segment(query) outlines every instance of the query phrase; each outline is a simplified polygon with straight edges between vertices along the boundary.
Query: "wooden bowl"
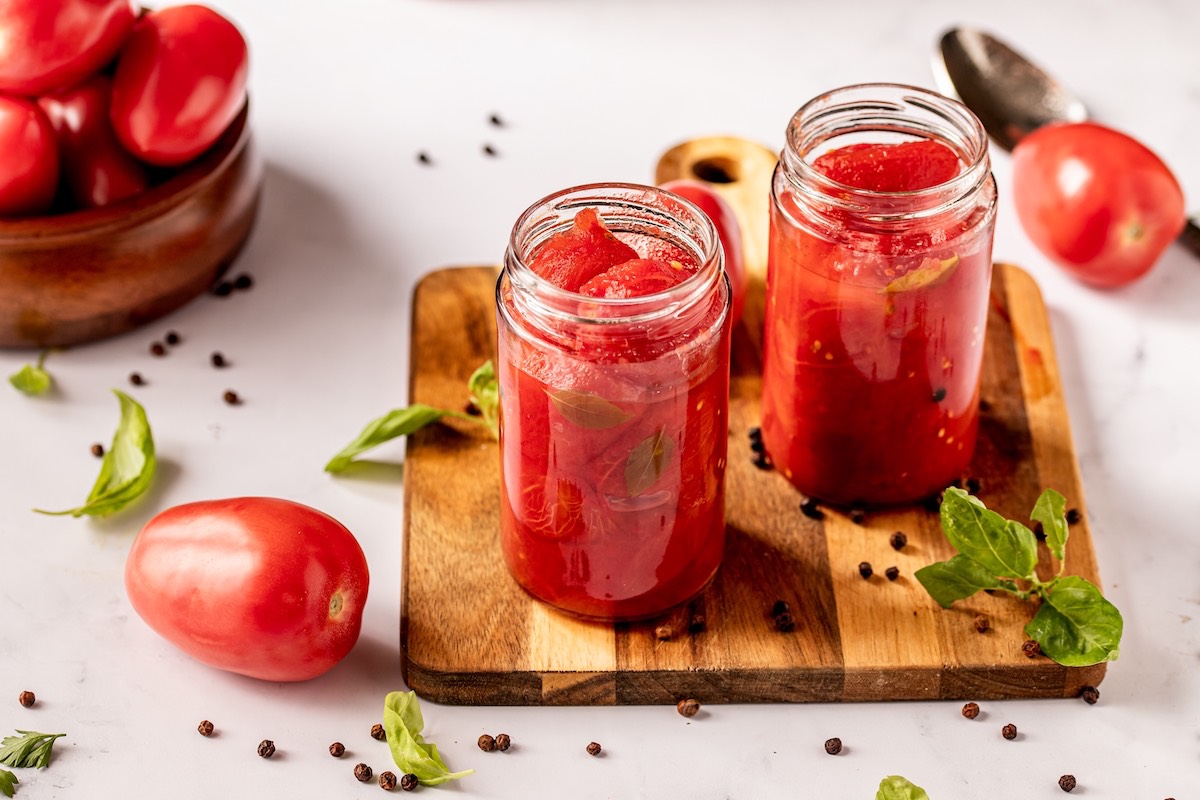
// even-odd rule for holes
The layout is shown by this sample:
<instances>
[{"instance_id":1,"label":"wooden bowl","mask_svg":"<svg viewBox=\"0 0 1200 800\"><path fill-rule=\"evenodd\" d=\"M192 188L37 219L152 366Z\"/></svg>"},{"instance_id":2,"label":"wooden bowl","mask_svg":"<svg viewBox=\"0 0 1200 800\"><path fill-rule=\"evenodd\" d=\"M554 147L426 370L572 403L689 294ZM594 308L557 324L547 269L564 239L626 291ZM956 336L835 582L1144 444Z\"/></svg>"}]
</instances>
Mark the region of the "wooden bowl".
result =
<instances>
[{"instance_id":1,"label":"wooden bowl","mask_svg":"<svg viewBox=\"0 0 1200 800\"><path fill-rule=\"evenodd\" d=\"M233 261L250 235L258 208L263 170L247 124L248 105L211 149L167 180L136 196L102 208L46 216L0 220L0 347L44 347L74 345L119 334L158 318L206 291Z\"/></svg>"}]
</instances>

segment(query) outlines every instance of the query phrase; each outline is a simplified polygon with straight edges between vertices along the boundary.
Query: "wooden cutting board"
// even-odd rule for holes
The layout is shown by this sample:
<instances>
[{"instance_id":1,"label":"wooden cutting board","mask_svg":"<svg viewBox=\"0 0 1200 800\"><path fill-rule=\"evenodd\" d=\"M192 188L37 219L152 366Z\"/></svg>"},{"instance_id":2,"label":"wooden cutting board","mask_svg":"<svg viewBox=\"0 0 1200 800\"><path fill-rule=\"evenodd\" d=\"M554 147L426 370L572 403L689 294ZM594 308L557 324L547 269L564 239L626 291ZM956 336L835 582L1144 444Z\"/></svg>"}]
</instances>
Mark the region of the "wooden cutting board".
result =
<instances>
[{"instance_id":1,"label":"wooden cutting board","mask_svg":"<svg viewBox=\"0 0 1200 800\"><path fill-rule=\"evenodd\" d=\"M589 705L672 703L689 696L703 703L1067 697L1103 680L1105 665L1067 669L1041 656L1030 660L1020 649L1031 608L1007 596L979 595L946 611L935 605L912 575L920 566L952 556L935 513L918 506L867 514L860 522L828 508L822 521L800 514L801 498L781 475L753 467L747 431L759 422L760 363L755 311L762 307L750 296L744 324L735 331L727 489L728 538L724 562L714 582L694 602L651 621L616 624L585 622L560 613L526 596L505 570L498 541L499 489L497 444L474 426L452 424L428 428L409 437L405 468L405 526L400 650L405 681L423 698L456 704ZM1046 311L1033 279L1015 266L996 265L985 349L980 440L970 476L980 481L979 498L1004 515L1025 520L1042 488L1055 487L1068 498L1068 506L1086 512ZM470 372L494 353L494 267L468 267L432 272L415 292L411 365L411 402L461 408ZM739 140L719 139L691 151L699 159L726 152L743 180L770 180L769 153ZM1086 514L1072 527L1066 571L1100 583ZM787 600L797 623L793 631L777 631L770 611L777 600ZM761 229L747 246L751 269L761 279L766 253ZM686 156L658 175L660 181L690 169ZM897 552L888 542L893 531L905 531L909 544ZM861 561L871 562L876 575L864 581L857 570ZM982 634L975 630L975 615L987 615L992 627ZM747 213L735 195L746 187L726 184L739 213ZM666 641L655 634L664 623L674 631ZM890 565L901 571L895 582L883 577Z\"/></svg>"}]
</instances>

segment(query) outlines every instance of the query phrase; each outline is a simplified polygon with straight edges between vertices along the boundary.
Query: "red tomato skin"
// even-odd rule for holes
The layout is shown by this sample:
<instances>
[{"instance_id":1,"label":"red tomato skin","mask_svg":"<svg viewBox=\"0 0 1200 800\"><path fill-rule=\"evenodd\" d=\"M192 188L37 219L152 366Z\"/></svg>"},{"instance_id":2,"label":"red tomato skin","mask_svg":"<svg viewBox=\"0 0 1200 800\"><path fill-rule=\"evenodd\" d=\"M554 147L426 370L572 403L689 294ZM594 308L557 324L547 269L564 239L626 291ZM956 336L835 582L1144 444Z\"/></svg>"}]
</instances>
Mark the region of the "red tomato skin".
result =
<instances>
[{"instance_id":1,"label":"red tomato skin","mask_svg":"<svg viewBox=\"0 0 1200 800\"><path fill-rule=\"evenodd\" d=\"M132 27L136 16L136 9L132 0L5 0L0 5L0 39L9 43L0 60L0 92L30 96L34 96L70 86L106 65L116 54Z\"/></svg>"},{"instance_id":2,"label":"red tomato skin","mask_svg":"<svg viewBox=\"0 0 1200 800\"><path fill-rule=\"evenodd\" d=\"M150 12L137 21L119 58L114 79L110 114L113 128L123 146L140 159L154 165L173 166L189 162L209 148L235 119L245 101L248 60L247 44L240 31L228 20L204 6L184 5Z\"/></svg>"},{"instance_id":3,"label":"red tomato skin","mask_svg":"<svg viewBox=\"0 0 1200 800\"><path fill-rule=\"evenodd\" d=\"M217 668L269 681L305 681L327 672L351 650L359 635L369 581L366 559L355 537L337 521L319 511L290 501L263 497L245 497L192 503L170 508L150 520L136 538L127 557L125 581L130 604L152 629L199 661Z\"/></svg>"},{"instance_id":4,"label":"red tomato skin","mask_svg":"<svg viewBox=\"0 0 1200 800\"><path fill-rule=\"evenodd\" d=\"M1164 162L1145 146L1125 134L1094 123L1072 123L1047 126L1030 134L1014 148L1012 167L1014 203L1026 233L1043 254L1083 282L1102 288L1123 286L1145 275L1185 225L1184 199L1180 185Z\"/></svg>"},{"instance_id":5,"label":"red tomato skin","mask_svg":"<svg viewBox=\"0 0 1200 800\"><path fill-rule=\"evenodd\" d=\"M39 98L38 103L55 129L63 179L76 204L82 208L101 207L137 194L145 190L150 183L146 168L119 145L110 126L108 108L111 91L111 80L105 76L97 75L72 88Z\"/></svg>"},{"instance_id":6,"label":"red tomato skin","mask_svg":"<svg viewBox=\"0 0 1200 800\"><path fill-rule=\"evenodd\" d=\"M660 187L683 197L697 206L713 221L724 251L726 272L729 277L732 292L731 315L732 324L736 326L742 317L747 289L748 277L745 265L741 231L736 215L727 202L708 186L698 181L679 179L663 183Z\"/></svg>"},{"instance_id":7,"label":"red tomato skin","mask_svg":"<svg viewBox=\"0 0 1200 800\"><path fill-rule=\"evenodd\" d=\"M20 216L41 214L49 208L56 192L59 174L59 159L52 126L44 113L34 102L21 98L0 96L0 207L0 216Z\"/></svg>"}]
</instances>

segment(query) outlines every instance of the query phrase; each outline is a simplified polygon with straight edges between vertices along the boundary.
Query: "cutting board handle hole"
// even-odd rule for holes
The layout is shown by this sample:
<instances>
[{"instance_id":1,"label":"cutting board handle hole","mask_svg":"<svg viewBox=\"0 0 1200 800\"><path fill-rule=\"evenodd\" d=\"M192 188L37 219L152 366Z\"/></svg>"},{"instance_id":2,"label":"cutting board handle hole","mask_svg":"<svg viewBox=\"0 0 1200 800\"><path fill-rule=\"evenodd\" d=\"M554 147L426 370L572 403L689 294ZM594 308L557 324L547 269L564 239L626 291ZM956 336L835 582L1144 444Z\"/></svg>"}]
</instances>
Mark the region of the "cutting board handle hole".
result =
<instances>
[{"instance_id":1,"label":"cutting board handle hole","mask_svg":"<svg viewBox=\"0 0 1200 800\"><path fill-rule=\"evenodd\" d=\"M698 179L709 183L722 184L736 183L740 178L739 164L731 158L718 156L698 160L691 167L693 175Z\"/></svg>"}]
</instances>

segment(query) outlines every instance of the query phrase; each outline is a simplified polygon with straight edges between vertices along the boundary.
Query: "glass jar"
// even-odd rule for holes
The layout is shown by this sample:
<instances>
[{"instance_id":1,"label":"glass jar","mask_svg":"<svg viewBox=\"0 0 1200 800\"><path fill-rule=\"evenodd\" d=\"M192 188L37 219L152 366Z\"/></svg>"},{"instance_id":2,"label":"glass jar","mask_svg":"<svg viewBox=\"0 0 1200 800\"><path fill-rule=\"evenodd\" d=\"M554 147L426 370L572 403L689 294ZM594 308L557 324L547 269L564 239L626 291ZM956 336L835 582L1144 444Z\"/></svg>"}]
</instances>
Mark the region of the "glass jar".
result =
<instances>
[{"instance_id":1,"label":"glass jar","mask_svg":"<svg viewBox=\"0 0 1200 800\"><path fill-rule=\"evenodd\" d=\"M793 115L773 183L763 362L762 430L764 444L777 469L804 494L837 505L903 503L933 495L964 473L972 456L978 425L978 398L992 264L991 255L996 200L985 131L972 113L959 103L923 89L892 83L840 88L813 99ZM921 139L938 141L959 155L959 175L944 183L918 191L878 192L856 188L828 178L812 164L822 154L854 143L893 143Z\"/></svg>"},{"instance_id":2,"label":"glass jar","mask_svg":"<svg viewBox=\"0 0 1200 800\"><path fill-rule=\"evenodd\" d=\"M629 184L596 184L564 190L535 203L516 221L497 288L498 378L501 396L501 546L508 568L519 584L534 597L577 615L609 619L650 617L697 594L712 578L722 558L725 538L724 485L727 443L730 340L730 293L723 267L723 253L711 221L693 204L662 189ZM594 207L605 225L643 257L671 258L682 253L700 269L671 289L642 297L612 299L587 297L561 288L540 277L526 264L550 237L571 227L576 212Z\"/></svg>"}]
</instances>

